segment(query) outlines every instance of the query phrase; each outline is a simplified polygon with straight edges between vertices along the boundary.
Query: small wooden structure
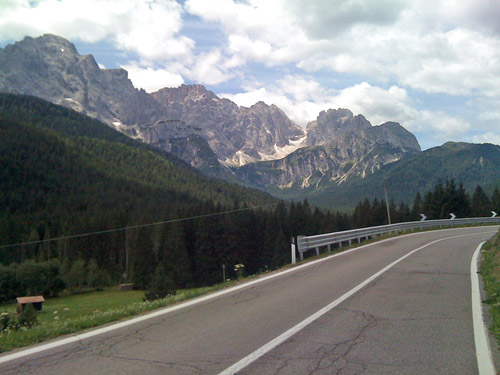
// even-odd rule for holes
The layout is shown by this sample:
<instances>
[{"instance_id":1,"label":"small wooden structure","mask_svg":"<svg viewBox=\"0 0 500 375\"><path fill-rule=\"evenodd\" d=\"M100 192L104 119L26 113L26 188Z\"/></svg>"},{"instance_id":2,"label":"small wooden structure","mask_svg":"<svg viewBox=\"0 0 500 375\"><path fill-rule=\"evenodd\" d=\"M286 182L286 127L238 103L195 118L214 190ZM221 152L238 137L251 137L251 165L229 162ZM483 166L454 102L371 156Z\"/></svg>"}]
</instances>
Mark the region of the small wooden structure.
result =
<instances>
[{"instance_id":1,"label":"small wooden structure","mask_svg":"<svg viewBox=\"0 0 500 375\"><path fill-rule=\"evenodd\" d=\"M132 283L127 283L125 284L120 284L118 287L119 290L122 291L130 291L134 289L134 284Z\"/></svg>"},{"instance_id":2,"label":"small wooden structure","mask_svg":"<svg viewBox=\"0 0 500 375\"><path fill-rule=\"evenodd\" d=\"M20 313L24 310L27 304L32 304L35 310L38 311L42 311L42 303L45 301L43 296L29 296L27 297L19 297L16 299L17 305L17 312Z\"/></svg>"}]
</instances>

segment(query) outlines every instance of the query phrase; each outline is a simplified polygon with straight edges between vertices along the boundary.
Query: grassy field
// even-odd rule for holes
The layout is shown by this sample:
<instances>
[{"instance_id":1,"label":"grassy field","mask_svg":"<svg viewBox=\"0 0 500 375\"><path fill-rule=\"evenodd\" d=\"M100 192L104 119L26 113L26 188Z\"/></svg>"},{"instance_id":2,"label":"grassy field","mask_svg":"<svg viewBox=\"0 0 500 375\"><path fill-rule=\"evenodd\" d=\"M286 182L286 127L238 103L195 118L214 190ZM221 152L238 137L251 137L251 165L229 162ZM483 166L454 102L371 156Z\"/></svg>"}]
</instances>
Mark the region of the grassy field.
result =
<instances>
[{"instance_id":1,"label":"grassy field","mask_svg":"<svg viewBox=\"0 0 500 375\"><path fill-rule=\"evenodd\" d=\"M115 288L108 288L102 291L47 299L44 303L42 312L37 313L37 324L31 329L23 328L16 330L8 329L0 332L0 352L3 352L44 341L63 335L78 332L89 328L98 326L159 308L192 298L232 285L232 282L227 284L204 288L181 290L174 296L154 301L143 301L144 291L119 291ZM13 303L0 304L0 313L6 312L14 314L17 306Z\"/></svg>"}]
</instances>

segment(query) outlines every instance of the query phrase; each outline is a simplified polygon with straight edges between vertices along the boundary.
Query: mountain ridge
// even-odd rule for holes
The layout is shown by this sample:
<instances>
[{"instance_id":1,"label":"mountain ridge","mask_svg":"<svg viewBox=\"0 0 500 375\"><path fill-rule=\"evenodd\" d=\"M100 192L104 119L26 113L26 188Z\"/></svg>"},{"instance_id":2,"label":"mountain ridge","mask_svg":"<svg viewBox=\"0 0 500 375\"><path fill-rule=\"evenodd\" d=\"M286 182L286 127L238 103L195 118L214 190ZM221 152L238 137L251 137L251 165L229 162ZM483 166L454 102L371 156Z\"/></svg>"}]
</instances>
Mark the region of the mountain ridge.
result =
<instances>
[{"instance_id":1,"label":"mountain ridge","mask_svg":"<svg viewBox=\"0 0 500 375\"><path fill-rule=\"evenodd\" d=\"M362 115L355 115L348 109L330 109L323 111L303 129L296 124L278 107L260 101L249 107L239 106L228 99L221 98L201 85L182 85L176 88L165 88L150 94L135 88L124 69L101 69L91 55L80 55L74 45L64 38L49 34L36 38L28 38L0 50L0 90L34 95L65 106L98 119L133 138L141 140L158 148L176 155L208 176L234 181L269 191L294 189L306 194L340 184L356 176L366 177L382 166L421 151L416 138L399 124L391 122L374 126Z\"/></svg>"},{"instance_id":2,"label":"mountain ridge","mask_svg":"<svg viewBox=\"0 0 500 375\"><path fill-rule=\"evenodd\" d=\"M500 146L489 144L475 144L463 142L447 142L442 145L406 157L393 163L384 165L379 170L363 179L356 177L337 187L314 192L307 197L311 203L330 208L335 204L337 208L351 208L364 198L372 199L374 198L385 199L383 186L385 179L388 190L389 198L398 203L402 201L411 204L417 192L423 193L432 189L435 184L446 179L452 179L463 184L465 189L471 194L478 184L482 186L490 193L495 186L500 186Z\"/></svg>"}]
</instances>

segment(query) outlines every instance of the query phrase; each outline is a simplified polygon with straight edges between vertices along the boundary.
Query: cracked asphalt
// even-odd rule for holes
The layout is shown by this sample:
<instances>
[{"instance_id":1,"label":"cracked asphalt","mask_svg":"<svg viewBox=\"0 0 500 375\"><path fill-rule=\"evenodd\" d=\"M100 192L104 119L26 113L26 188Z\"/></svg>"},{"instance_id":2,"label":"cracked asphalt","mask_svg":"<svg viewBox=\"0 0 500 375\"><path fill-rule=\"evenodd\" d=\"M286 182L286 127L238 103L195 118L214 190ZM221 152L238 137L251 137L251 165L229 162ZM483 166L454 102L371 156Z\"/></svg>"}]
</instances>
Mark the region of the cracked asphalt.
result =
<instances>
[{"instance_id":1,"label":"cracked asphalt","mask_svg":"<svg viewBox=\"0 0 500 375\"><path fill-rule=\"evenodd\" d=\"M463 234L475 235L442 241L419 251L396 265L371 283L280 345L242 370L242 374L477 374L471 308L470 263L474 250L480 242L489 238L498 227L484 227L431 232L396 238L352 252L199 304L94 337L12 361L0 365L0 375L17 374L218 374L330 303L384 267L414 249L440 238Z\"/></svg>"}]
</instances>

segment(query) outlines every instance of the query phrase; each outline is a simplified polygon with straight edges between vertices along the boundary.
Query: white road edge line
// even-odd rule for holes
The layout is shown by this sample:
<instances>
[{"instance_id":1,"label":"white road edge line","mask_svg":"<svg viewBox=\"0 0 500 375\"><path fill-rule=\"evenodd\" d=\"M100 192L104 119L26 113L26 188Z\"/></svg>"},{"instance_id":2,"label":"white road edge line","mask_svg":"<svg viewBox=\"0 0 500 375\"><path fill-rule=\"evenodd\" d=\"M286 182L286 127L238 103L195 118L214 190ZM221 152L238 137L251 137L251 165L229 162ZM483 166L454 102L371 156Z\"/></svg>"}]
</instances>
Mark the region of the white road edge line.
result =
<instances>
[{"instance_id":1,"label":"white road edge line","mask_svg":"<svg viewBox=\"0 0 500 375\"><path fill-rule=\"evenodd\" d=\"M483 319L483 314L481 297L479 284L478 263L479 254L484 242L482 242L475 251L472 258L470 270L471 276L472 302L472 313L477 362L480 375L492 375L496 374L492 358L491 350L488 337L487 328Z\"/></svg>"},{"instance_id":2,"label":"white road edge line","mask_svg":"<svg viewBox=\"0 0 500 375\"><path fill-rule=\"evenodd\" d=\"M352 252L356 251L388 241L395 239L389 238L384 240L361 246L339 253L294 267L290 269L251 281L243 284L190 300L186 302L134 318L117 323L111 324L105 327L95 329L90 331L54 341L49 343L22 350L9 354L0 357L0 364L41 352L52 349L89 338L134 324L188 307L207 301L214 299L241 289L247 288L256 284L291 273L296 272L304 268L312 266L319 263L324 262L336 257L343 256ZM418 235L419 233L406 234L409 236Z\"/></svg>"},{"instance_id":3,"label":"white road edge line","mask_svg":"<svg viewBox=\"0 0 500 375\"><path fill-rule=\"evenodd\" d=\"M226 289L181 303L176 305L134 318L117 323L115 323L83 333L57 340L46 344L42 344L28 349L23 349L13 353L0 356L0 364L41 352L76 342L112 331L150 319L183 309L200 303L208 301L241 289L247 288L256 284L291 273L296 272L304 268L312 266L319 263L328 261L336 257L343 256L352 252L358 251L378 244L393 240L400 237L390 238L354 248L346 251L300 265L293 268L230 288ZM411 233L404 236L415 236L422 233ZM453 231L455 228L444 229L441 231Z\"/></svg>"},{"instance_id":4,"label":"white road edge line","mask_svg":"<svg viewBox=\"0 0 500 375\"><path fill-rule=\"evenodd\" d=\"M217 375L232 375L240 371L265 354L284 342L292 336L337 306L373 281L394 266L415 253L425 248L434 244L445 240L482 234L483 235L487 233L477 233L471 234L453 236L440 239L431 242L418 248L413 250L382 269L331 303L318 311L298 324L239 361Z\"/></svg>"}]
</instances>

